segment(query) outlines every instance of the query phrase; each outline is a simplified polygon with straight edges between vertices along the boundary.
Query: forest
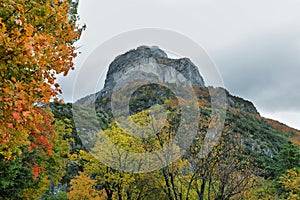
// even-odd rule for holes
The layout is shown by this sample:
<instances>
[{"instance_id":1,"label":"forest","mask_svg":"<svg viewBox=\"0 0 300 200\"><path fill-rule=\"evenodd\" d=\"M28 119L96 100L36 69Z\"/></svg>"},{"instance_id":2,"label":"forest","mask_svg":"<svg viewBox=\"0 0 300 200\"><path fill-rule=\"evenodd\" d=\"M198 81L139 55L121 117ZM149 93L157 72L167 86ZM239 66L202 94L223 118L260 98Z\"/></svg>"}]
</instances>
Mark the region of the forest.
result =
<instances>
[{"instance_id":1,"label":"forest","mask_svg":"<svg viewBox=\"0 0 300 200\"><path fill-rule=\"evenodd\" d=\"M154 152L168 145L170 140L174 140L174 152L182 148L176 134L181 115L177 100L168 90L152 85L140 89L136 98L131 101L132 112L128 120L132 124L136 124L143 128L142 133L153 137L135 138L129 132L134 132L134 128L122 129L110 114L99 113L94 120L81 119L84 127L76 127L72 110L73 105L60 99L61 89L55 77L60 74L67 76L69 71L74 69L74 60L78 53L76 44L85 28L78 24L79 16L77 12L78 0L0 0L0 149L0 199L43 199L47 200L64 199L78 200L115 199L121 200L130 199L203 200L214 199L218 200L235 199L279 199L300 200L300 131L289 127L274 120L264 118L258 114L249 113L241 108L228 108L224 127L217 143L211 147L209 152L202 156L201 150L208 148L203 141L209 125L212 121L212 111L207 88L194 88L198 98L197 103L185 102L190 105L186 109L193 113L193 105L201 110L198 124L188 124L183 128L197 127L197 134L189 148L173 162L168 162L171 158L158 155L149 158L163 163L163 167L152 171L147 171L147 163L143 163L131 156L130 152L141 153ZM166 111L167 120L163 122L156 120L147 108L147 102L155 99L158 91L163 94L156 100ZM80 137L83 131L93 127L93 123L101 124L101 134L88 135L94 143L92 147L87 148ZM141 172L135 173L119 170L125 166L138 166ZM105 146L101 143L106 137L118 148ZM90 108L79 104L81 113L92 112ZM109 166L98 160L109 158L114 167ZM108 97L97 104L104 105L108 101Z\"/></svg>"}]
</instances>

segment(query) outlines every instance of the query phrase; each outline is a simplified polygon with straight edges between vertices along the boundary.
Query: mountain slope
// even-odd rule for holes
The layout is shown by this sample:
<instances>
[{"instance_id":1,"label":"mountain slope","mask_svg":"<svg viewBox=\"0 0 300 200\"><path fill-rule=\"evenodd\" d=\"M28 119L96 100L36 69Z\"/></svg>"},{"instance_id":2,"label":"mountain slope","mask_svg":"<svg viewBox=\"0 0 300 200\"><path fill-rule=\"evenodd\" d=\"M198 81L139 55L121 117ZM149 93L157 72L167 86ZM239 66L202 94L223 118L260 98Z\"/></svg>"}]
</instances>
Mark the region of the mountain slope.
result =
<instances>
[{"instance_id":1,"label":"mountain slope","mask_svg":"<svg viewBox=\"0 0 300 200\"><path fill-rule=\"evenodd\" d=\"M198 99L203 105L202 109L210 112L210 92L217 89L210 87L205 87L205 84L196 66L188 58L172 59L168 58L166 53L157 47L152 47L142 46L137 48L119 56L110 64L104 88L94 95L90 95L77 101L76 104L81 105L89 109L96 109L100 116L101 126L106 127L112 116L110 104L112 92L118 81L122 79L122 75L128 72L138 66L150 64L154 67L153 76L163 82L176 83L177 74L168 74L164 68L169 67L179 72L188 80L188 84L194 88ZM234 124L234 132L242 135L244 143L253 151L261 155L265 155L271 158L280 151L288 140L292 140L295 144L299 144L299 131L286 126L273 120L262 118L252 102L231 95L227 90L223 89L227 96L227 104L228 108L226 122ZM152 84L148 89L140 88L131 96L130 106L132 113L136 113L148 108L156 104L163 104L170 96L170 92L165 88ZM69 119L71 111L68 107L67 111L63 105L53 104L52 109L56 117L69 113ZM148 74L137 74L146 79ZM95 98L95 102L91 101Z\"/></svg>"},{"instance_id":2,"label":"mountain slope","mask_svg":"<svg viewBox=\"0 0 300 200\"><path fill-rule=\"evenodd\" d=\"M252 197L245 197L249 185L256 182L272 180L277 188L276 190L263 189L264 194L273 196L275 191L280 199L287 197L288 191L284 193L278 185L279 178L289 169L300 166L300 153L299 148L300 132L281 123L261 116L252 102L243 99L232 95L225 89L206 86L196 66L188 58L171 59L161 50L156 47L147 47L143 46L118 56L110 65L104 87L101 91L78 100L75 104L52 103L50 106L57 121L68 118L73 128L72 134L73 142L70 142L72 157L78 158L68 163L68 170L67 179L73 179L78 172L87 170L91 177L99 181L94 187L118 193L120 185L114 189L118 180L133 181L122 186L131 192L125 195L124 200L137 191L146 195L141 199L179 199L172 196L180 192L179 187L186 186L193 189L189 195L191 199L203 199L204 195L208 195L212 199L256 199L262 189L252 191ZM192 130L198 133L182 157L168 166L145 175L123 173L110 166L104 165L86 153L91 151L90 143L97 147L97 134L101 128L116 146L120 145L135 152L146 147L156 141L153 137L149 139L130 137L126 131L122 132L122 127L118 127L112 110L113 106L120 105L130 96L128 103L129 115L137 123L149 123L149 110L161 107L165 109L167 126L163 127L156 135L167 138L167 141L159 141L168 145L171 134L176 134L181 122L182 110L179 102L183 100L174 89L178 88L183 90L187 87L193 89L200 112L198 128ZM227 107L223 131L219 141L209 154L203 158L199 157L199 147L205 146L203 142L208 132L208 127L213 118L214 109L223 109ZM212 109L212 94L225 94L227 102ZM142 78L142 84L137 87L133 84L134 92L130 91L130 87L117 87L120 82L125 86L126 74L131 73L129 85ZM109 148L105 145L100 145L100 156L110 155L114 148ZM174 180L177 176L179 183L182 177L187 177L189 182L197 185L177 185ZM113 192L105 192L113 199ZM247 185L240 184L240 177ZM210 188L214 183L218 190ZM189 81L177 82L186 78ZM118 103L112 106L112 100ZM148 128L144 129L145 133L149 132ZM150 148L162 147L154 145ZM173 72L167 74L167 69ZM150 191L144 191L145 186ZM169 85L173 90L164 86ZM119 98L113 99L115 94ZM189 167L185 168L186 161ZM124 176L130 178L123 180ZM181 143L177 146L181 149ZM152 84L150 80L155 80ZM123 166L128 166L129 162ZM178 170L173 171L173 167Z\"/></svg>"}]
</instances>

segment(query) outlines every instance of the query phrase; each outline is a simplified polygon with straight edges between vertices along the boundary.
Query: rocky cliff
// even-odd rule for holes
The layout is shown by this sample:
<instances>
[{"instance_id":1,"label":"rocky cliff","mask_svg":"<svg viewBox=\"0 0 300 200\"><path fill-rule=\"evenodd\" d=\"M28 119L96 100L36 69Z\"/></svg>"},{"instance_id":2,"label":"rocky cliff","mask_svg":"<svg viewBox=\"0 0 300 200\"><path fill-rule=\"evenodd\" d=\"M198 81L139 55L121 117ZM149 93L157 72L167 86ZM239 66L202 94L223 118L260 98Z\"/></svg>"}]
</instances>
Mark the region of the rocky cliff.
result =
<instances>
[{"instance_id":1,"label":"rocky cliff","mask_svg":"<svg viewBox=\"0 0 300 200\"><path fill-rule=\"evenodd\" d=\"M51 108L57 120L64 120L67 118L73 127L72 136L74 142L70 143L71 147L71 153L77 152L82 149L87 150L87 141L94 136L96 125L100 125L103 130L107 128L112 121L109 111L110 99L113 89L124 73L125 74L136 66L147 64L152 64L154 71L152 76L167 82L171 82L175 79L176 73L172 74L165 74L164 68L168 67L177 71L189 80L189 85L194 86L201 108L201 116L204 123L208 121L211 112L210 97L210 91L217 89L225 90L227 97L227 104L228 106L225 123L231 128L225 130L237 136L239 142L245 150L247 156L253 158L255 163L262 169L266 171L266 177L270 175L269 169L271 165L278 162L277 157L290 140L296 144L300 144L300 132L276 121L261 117L255 107L251 102L232 95L225 89L206 86L197 68L190 60L185 58L179 59L172 59L168 58L166 53L156 47L146 47L142 46L119 56L110 64L109 69L103 90L93 95L88 96L81 99L77 102L80 107L79 113L86 117L86 113L97 111L97 118L79 118L82 122L79 124L74 122L75 117L78 121L78 116L74 116L74 105L68 104L52 103ZM139 88L135 94L131 95L130 114L135 114L155 104L163 104L165 99L172 99L172 94L156 85L150 85L150 87ZM71 172L77 172L77 165L67 164ZM175 119L173 125L176 129L178 124ZM143 76L143 74L139 74L136 76Z\"/></svg>"},{"instance_id":2,"label":"rocky cliff","mask_svg":"<svg viewBox=\"0 0 300 200\"><path fill-rule=\"evenodd\" d=\"M198 67L194 65L190 59L186 58L173 59L168 57L168 55L162 50L155 46L150 47L146 46L141 46L116 57L113 62L109 65L109 69L106 78L104 88L94 95L87 96L77 101L76 103L90 107L94 107L94 101L98 102L97 103L96 107L103 103L102 100L113 92L114 88L118 82L122 81L124 75L132 70L140 69L134 75L140 79L149 80L156 80L163 83L175 83L183 77L188 81L188 85L200 88L205 88L205 83L203 78L198 71ZM241 98L233 96L226 91L228 99L228 106L234 108L240 109L246 112L254 114L258 114L258 113L254 105L250 102ZM173 71L167 70L169 69L174 69ZM151 70L147 69L151 66Z\"/></svg>"}]
</instances>

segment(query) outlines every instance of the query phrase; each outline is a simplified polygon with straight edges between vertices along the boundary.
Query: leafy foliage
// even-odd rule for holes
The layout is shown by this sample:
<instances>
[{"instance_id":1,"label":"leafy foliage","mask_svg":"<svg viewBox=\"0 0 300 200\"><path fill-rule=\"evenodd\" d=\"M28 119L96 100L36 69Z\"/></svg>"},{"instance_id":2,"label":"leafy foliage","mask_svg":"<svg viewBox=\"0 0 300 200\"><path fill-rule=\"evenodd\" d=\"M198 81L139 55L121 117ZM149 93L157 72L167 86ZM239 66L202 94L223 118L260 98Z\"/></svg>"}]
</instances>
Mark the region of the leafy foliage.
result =
<instances>
[{"instance_id":1,"label":"leafy foliage","mask_svg":"<svg viewBox=\"0 0 300 200\"><path fill-rule=\"evenodd\" d=\"M201 148L205 146L203 139L211 121L210 96L207 88L194 88L199 100L198 105L201 109L196 139L185 154L174 162L158 170L144 174L122 172L102 164L91 154L85 148L76 129L87 130L96 123L100 123L104 133L114 145L128 152L145 152L154 151L165 147L176 134L182 113L178 104L179 99L168 89L155 84L141 87L131 96L129 125L137 124L143 128L142 133L149 138L136 138L127 133L135 133L135 129L122 129L110 118L109 97L96 103L97 117L92 120L83 120L82 127L75 127L71 110L71 104L51 103L50 107L56 118L55 122L52 114L44 105L49 104L51 100L58 101L58 96L61 92L55 76L62 73L66 76L73 67L73 60L76 56L74 44L79 38L82 29L76 25L78 1L68 0L45 0L41 1L13 0L0 0L0 154L0 199L7 199L156 199L180 200L197 199L269 199L274 198L299 199L299 148L288 141L290 137L295 144L299 144L299 131L291 129L274 121L260 117L252 104L239 98L229 97L236 100L229 109L225 128L219 142L213 147L209 154L203 157L199 156ZM99 156L110 155L115 164L124 166L139 162L117 148L109 148L100 144L102 137L96 134L94 138L95 147L91 150ZM168 120L164 121L156 120L147 109L163 106ZM183 144L175 140L174 149L180 149ZM106 108L107 113L98 110L102 107ZM91 111L87 108L81 110L82 113ZM61 189L54 192L56 186ZM185 127L187 131L191 127Z\"/></svg>"},{"instance_id":2,"label":"leafy foliage","mask_svg":"<svg viewBox=\"0 0 300 200\"><path fill-rule=\"evenodd\" d=\"M226 121L226 127L220 141L206 158L197 158L199 150L203 146L202 141L207 129L211 114L209 94L204 90L199 89L197 93L199 97L199 104L201 111L199 133L189 151L182 158L160 170L142 174L133 174L122 172L106 166L98 161L94 156L83 149L77 148L72 152L72 163L78 166L77 170L81 171L94 182L90 188L97 190L108 199L240 199L274 199L287 198L288 194L279 181L279 177L286 173L287 166L298 166L297 161L299 150L296 146L289 142L286 133L267 123L265 119L256 114L252 114L236 108L229 108ZM166 144L176 131L180 116L177 99L166 100L165 94L161 96L161 102L156 102L166 108L166 112L169 117L163 129L160 129L160 134L154 134L161 124L152 120L155 120L146 109L155 104L152 96L149 100L144 94L146 89L154 90L155 85L148 88L140 88L131 101L131 108L132 114L129 121L133 124L138 124L144 126L143 134L157 136L144 139L130 136L126 131L134 131L134 129L122 129L104 113L99 113L99 123L104 123L105 135L118 147L133 152L145 152L159 149ZM95 145L93 152L102 155L109 155L116 156L111 160L118 161L127 156L127 162L133 163L135 160L113 148L106 148L100 145ZM60 119L71 114L64 112L70 105L56 103L52 109ZM84 128L89 129L96 122L87 120ZM97 136L93 141L102 141ZM88 108L81 110L88 113ZM160 92L152 91L156 95ZM284 163L294 163L290 165Z\"/></svg>"},{"instance_id":3,"label":"leafy foliage","mask_svg":"<svg viewBox=\"0 0 300 200\"><path fill-rule=\"evenodd\" d=\"M111 148L96 142L95 146L92 150L94 155L82 150L72 155L72 160L78 164L80 169L90 177L93 183L88 186L82 186L82 191L78 188L75 190L82 195L86 195L85 191L96 188L109 199L151 199L155 198L164 199L198 199L211 198L228 199L253 186L256 175L256 168L250 163L250 159L243 159L240 154L242 151L238 143L232 144L233 140L237 140L228 132L224 132L221 142L216 146L209 156L201 159L197 157L201 144L201 134L195 143L195 145L186 155L175 162L159 170L143 174L135 174L118 171L99 162L95 157L100 156L110 155L111 161L118 165L125 166L131 163L140 162L125 152L118 152L117 148ZM126 133L127 130L121 130L116 123L112 122L104 132L115 145L130 152L146 152L159 149L166 145L173 136L174 129L167 125L162 130L158 131L161 126L147 111L142 111L130 117L132 122L143 126L146 129L142 132L154 136L146 139L133 137ZM98 136L94 136L96 141L102 141ZM207 126L204 120L201 126ZM87 187L91 189L83 189L84 187ZM142 168L144 163L140 163ZM133 128L128 130L134 131Z\"/></svg>"},{"instance_id":4,"label":"leafy foliage","mask_svg":"<svg viewBox=\"0 0 300 200\"><path fill-rule=\"evenodd\" d=\"M47 152L47 149L34 148L29 150L28 146L24 146L22 150L22 154L15 155L13 159L7 161L2 155L0 162L1 169L0 176L0 195L1 199L36 199L41 197L49 188L51 182L57 184L61 181L66 171L66 164L68 159L69 151L70 151L68 141L64 139L65 136L71 133L71 129L62 122L59 121L55 123L53 131L53 138L49 138L49 142L53 145L50 156Z\"/></svg>"},{"instance_id":5,"label":"leafy foliage","mask_svg":"<svg viewBox=\"0 0 300 200\"><path fill-rule=\"evenodd\" d=\"M106 196L102 192L97 190L93 188L95 184L96 180L91 180L89 175L85 175L83 172L79 172L79 174L76 178L71 181L71 185L72 185L71 189L68 195L68 198L71 200L97 200L106 199Z\"/></svg>"},{"instance_id":6,"label":"leafy foliage","mask_svg":"<svg viewBox=\"0 0 300 200\"><path fill-rule=\"evenodd\" d=\"M282 175L280 178L280 179L279 183L282 184L282 185L285 190L285 191L287 194L286 198L289 200L294 200L299 199L300 195L300 171L299 167L297 170L296 168L294 169L287 170L287 173Z\"/></svg>"},{"instance_id":7,"label":"leafy foliage","mask_svg":"<svg viewBox=\"0 0 300 200\"><path fill-rule=\"evenodd\" d=\"M65 76L73 66L73 59L76 55L73 43L79 38L81 30L76 24L77 17L75 4L71 0L67 1L63 0L28 1L22 0L0 0L0 117L0 130L1 134L0 141L0 154L8 160L12 159L13 153L21 154L21 146L29 145L29 135L42 145L50 145L39 137L41 130L40 124L43 124L47 120L40 109L35 108L37 104L47 104L53 98L58 101L57 96L61 91L58 84L55 80L57 74L63 73Z\"/></svg>"},{"instance_id":8,"label":"leafy foliage","mask_svg":"<svg viewBox=\"0 0 300 200\"><path fill-rule=\"evenodd\" d=\"M0 199L39 199L49 188L50 184L58 184L65 173L66 162L69 152L68 136L71 129L65 123L58 121L54 122L53 116L49 110L44 108L51 100L58 101L58 96L61 92L59 85L56 81L56 75L61 74L66 75L73 67L73 60L76 56L74 42L79 39L82 29L75 24L78 18L77 11L77 1L67 0L45 0L41 1L13 0L0 0L0 135L0 163L1 167L0 178Z\"/></svg>"}]
</instances>

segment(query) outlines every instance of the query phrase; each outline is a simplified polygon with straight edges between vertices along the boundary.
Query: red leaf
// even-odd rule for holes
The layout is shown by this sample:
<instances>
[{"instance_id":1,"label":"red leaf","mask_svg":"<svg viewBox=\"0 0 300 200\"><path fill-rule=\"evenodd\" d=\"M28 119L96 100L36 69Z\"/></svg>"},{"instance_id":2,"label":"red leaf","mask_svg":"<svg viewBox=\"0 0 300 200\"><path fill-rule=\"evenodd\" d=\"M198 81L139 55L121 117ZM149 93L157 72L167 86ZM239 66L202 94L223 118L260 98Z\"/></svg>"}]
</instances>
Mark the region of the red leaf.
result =
<instances>
[{"instance_id":1,"label":"red leaf","mask_svg":"<svg viewBox=\"0 0 300 200\"><path fill-rule=\"evenodd\" d=\"M18 120L20 119L20 117L19 113L15 112L13 112L13 117Z\"/></svg>"},{"instance_id":2,"label":"red leaf","mask_svg":"<svg viewBox=\"0 0 300 200\"><path fill-rule=\"evenodd\" d=\"M28 51L29 50L33 51L34 49L32 45L28 44L26 44L25 47Z\"/></svg>"},{"instance_id":3,"label":"red leaf","mask_svg":"<svg viewBox=\"0 0 300 200\"><path fill-rule=\"evenodd\" d=\"M23 116L28 117L30 116L30 112L28 111L24 111L22 112Z\"/></svg>"}]
</instances>

